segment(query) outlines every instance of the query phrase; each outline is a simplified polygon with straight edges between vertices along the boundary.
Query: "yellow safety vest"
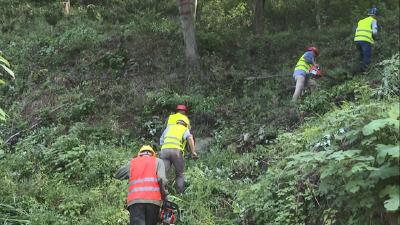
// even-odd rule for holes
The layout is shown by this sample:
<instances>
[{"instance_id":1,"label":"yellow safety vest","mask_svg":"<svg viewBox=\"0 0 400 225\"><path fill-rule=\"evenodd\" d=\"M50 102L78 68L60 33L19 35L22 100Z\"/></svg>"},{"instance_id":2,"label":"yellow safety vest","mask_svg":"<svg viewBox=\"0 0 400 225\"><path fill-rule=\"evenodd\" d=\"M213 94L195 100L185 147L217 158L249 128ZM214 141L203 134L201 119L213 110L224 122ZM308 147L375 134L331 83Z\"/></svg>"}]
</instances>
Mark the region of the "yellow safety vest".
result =
<instances>
[{"instance_id":1,"label":"yellow safety vest","mask_svg":"<svg viewBox=\"0 0 400 225\"><path fill-rule=\"evenodd\" d=\"M308 72L312 65L312 64L307 63L307 62L304 57L304 54L303 54L298 61L295 68L295 72L297 70L302 70Z\"/></svg>"},{"instance_id":2,"label":"yellow safety vest","mask_svg":"<svg viewBox=\"0 0 400 225\"><path fill-rule=\"evenodd\" d=\"M173 125L177 124L178 119L179 120L183 120L188 126L188 127L190 131L190 121L187 116L178 112L179 113L172 114L168 117L167 124L168 125Z\"/></svg>"},{"instance_id":3,"label":"yellow safety vest","mask_svg":"<svg viewBox=\"0 0 400 225\"><path fill-rule=\"evenodd\" d=\"M178 149L182 151L184 151L185 146L184 145L183 135L187 128L184 126L180 124L173 124L175 125L171 125L167 128L168 130L164 137L163 143L161 147L161 149L168 149L166 148Z\"/></svg>"},{"instance_id":4,"label":"yellow safety vest","mask_svg":"<svg viewBox=\"0 0 400 225\"><path fill-rule=\"evenodd\" d=\"M373 34L372 27L372 23L375 19L371 16L361 20L358 22L358 26L356 31L354 41L364 41L374 44Z\"/></svg>"}]
</instances>

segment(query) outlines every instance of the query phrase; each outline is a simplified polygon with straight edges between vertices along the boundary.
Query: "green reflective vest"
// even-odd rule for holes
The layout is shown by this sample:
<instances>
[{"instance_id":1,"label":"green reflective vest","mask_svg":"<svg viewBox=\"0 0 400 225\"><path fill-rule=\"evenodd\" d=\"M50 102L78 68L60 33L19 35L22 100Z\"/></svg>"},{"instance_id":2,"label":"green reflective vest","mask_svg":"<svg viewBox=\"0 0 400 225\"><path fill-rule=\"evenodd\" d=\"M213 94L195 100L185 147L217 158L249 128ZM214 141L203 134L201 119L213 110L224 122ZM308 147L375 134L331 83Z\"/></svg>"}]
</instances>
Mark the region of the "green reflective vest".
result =
<instances>
[{"instance_id":1,"label":"green reflective vest","mask_svg":"<svg viewBox=\"0 0 400 225\"><path fill-rule=\"evenodd\" d=\"M180 124L173 124L175 125L171 125L167 128L168 130L164 137L163 143L161 147L161 149L165 149L169 148L174 149L178 149L182 151L184 151L184 144L183 135L187 128L184 126Z\"/></svg>"},{"instance_id":2,"label":"green reflective vest","mask_svg":"<svg viewBox=\"0 0 400 225\"><path fill-rule=\"evenodd\" d=\"M307 62L304 57L304 53L298 61L295 68L295 72L297 70L302 70L308 72L312 65L312 64L307 63Z\"/></svg>"},{"instance_id":3,"label":"green reflective vest","mask_svg":"<svg viewBox=\"0 0 400 225\"><path fill-rule=\"evenodd\" d=\"M368 17L359 21L355 35L354 41L364 41L374 44L373 34L372 29L372 21L376 20L374 18L370 16L371 17Z\"/></svg>"}]
</instances>

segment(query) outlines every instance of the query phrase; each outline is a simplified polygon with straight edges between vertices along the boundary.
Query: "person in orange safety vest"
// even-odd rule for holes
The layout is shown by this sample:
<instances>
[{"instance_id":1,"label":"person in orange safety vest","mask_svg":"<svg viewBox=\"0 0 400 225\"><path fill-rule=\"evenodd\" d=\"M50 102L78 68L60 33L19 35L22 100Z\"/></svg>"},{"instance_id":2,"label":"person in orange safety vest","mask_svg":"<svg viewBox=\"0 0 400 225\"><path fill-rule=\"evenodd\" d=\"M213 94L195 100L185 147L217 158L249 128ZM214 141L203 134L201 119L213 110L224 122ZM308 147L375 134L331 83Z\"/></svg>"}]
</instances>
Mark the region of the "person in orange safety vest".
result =
<instances>
[{"instance_id":1,"label":"person in orange safety vest","mask_svg":"<svg viewBox=\"0 0 400 225\"><path fill-rule=\"evenodd\" d=\"M156 157L156 154L152 147L148 145L143 145L139 151L138 156L133 158L126 165L122 167L115 173L114 177L118 179L129 179L127 199L126 202L127 208L130 214L130 225L156 225L159 218L160 208L165 197L165 186L167 182L164 164L162 160Z\"/></svg>"}]
</instances>

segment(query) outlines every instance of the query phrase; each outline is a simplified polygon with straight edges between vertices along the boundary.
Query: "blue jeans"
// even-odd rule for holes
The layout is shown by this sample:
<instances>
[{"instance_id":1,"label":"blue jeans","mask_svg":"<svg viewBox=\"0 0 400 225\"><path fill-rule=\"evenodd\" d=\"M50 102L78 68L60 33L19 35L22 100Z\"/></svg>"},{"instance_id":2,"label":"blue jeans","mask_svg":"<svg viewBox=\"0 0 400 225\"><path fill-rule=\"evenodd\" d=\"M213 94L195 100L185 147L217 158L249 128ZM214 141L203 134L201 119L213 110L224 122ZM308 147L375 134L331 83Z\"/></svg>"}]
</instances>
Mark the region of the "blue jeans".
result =
<instances>
[{"instance_id":1,"label":"blue jeans","mask_svg":"<svg viewBox=\"0 0 400 225\"><path fill-rule=\"evenodd\" d=\"M361 72L365 72L367 70L370 63L371 56L372 52L372 48L371 43L364 41L356 41L357 48L360 54L360 66L359 68Z\"/></svg>"}]
</instances>

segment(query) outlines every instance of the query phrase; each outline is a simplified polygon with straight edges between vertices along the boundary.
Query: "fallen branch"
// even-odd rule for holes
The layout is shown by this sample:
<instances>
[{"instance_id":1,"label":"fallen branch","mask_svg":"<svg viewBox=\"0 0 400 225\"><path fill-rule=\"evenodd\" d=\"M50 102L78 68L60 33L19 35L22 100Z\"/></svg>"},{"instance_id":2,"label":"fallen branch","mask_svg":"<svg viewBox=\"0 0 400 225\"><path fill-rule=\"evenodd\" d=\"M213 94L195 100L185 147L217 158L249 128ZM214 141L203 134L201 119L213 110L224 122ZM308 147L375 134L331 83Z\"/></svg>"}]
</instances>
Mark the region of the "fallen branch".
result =
<instances>
[{"instance_id":1,"label":"fallen branch","mask_svg":"<svg viewBox=\"0 0 400 225\"><path fill-rule=\"evenodd\" d=\"M11 144L12 141L16 138L20 136L25 132L32 130L38 126L43 122L42 118L39 118L37 122L28 128L20 131L10 136L4 143L5 144ZM50 111L49 114L54 112L61 108L62 108L66 106L70 104L63 104L65 105L61 105Z\"/></svg>"},{"instance_id":2,"label":"fallen branch","mask_svg":"<svg viewBox=\"0 0 400 225\"><path fill-rule=\"evenodd\" d=\"M283 77L282 74L277 74L275 75L262 76L258 76L248 77L244 79L246 80L251 80L264 79L276 77Z\"/></svg>"},{"instance_id":3,"label":"fallen branch","mask_svg":"<svg viewBox=\"0 0 400 225\"><path fill-rule=\"evenodd\" d=\"M13 139L20 136L20 134L21 136L23 132L29 131L33 129L42 123L42 121L40 118L39 121L28 128L20 131L10 136L5 142L5 144L9 144Z\"/></svg>"}]
</instances>

